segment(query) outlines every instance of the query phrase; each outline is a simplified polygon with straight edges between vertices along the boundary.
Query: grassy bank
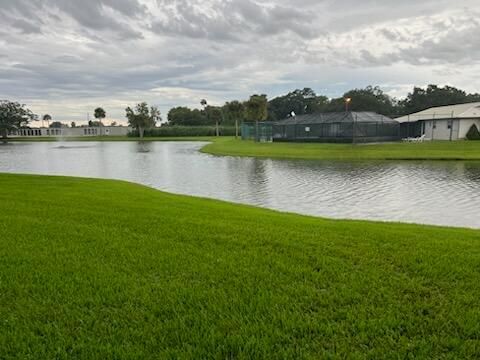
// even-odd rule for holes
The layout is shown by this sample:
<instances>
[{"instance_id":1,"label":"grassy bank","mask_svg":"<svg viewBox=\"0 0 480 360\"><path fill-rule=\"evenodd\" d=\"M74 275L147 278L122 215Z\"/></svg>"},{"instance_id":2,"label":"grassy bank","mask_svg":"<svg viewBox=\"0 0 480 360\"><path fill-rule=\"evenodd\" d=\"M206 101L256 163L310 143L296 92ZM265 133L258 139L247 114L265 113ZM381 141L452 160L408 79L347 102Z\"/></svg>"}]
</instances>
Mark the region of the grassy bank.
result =
<instances>
[{"instance_id":1,"label":"grassy bank","mask_svg":"<svg viewBox=\"0 0 480 360\"><path fill-rule=\"evenodd\" d=\"M480 294L480 231L370 222L324 220L214 201L168 194L132 184L114 181L40 176L0 175L0 358L76 358L81 359L142 358L320 358L324 357L383 358L471 358L480 356L480 312L477 307Z\"/></svg>"},{"instance_id":2,"label":"grassy bank","mask_svg":"<svg viewBox=\"0 0 480 360\"><path fill-rule=\"evenodd\" d=\"M236 140L232 138L219 138L203 148L202 152L218 155L242 156L297 159L340 160L480 160L480 141L457 141L453 142L443 141L416 143L401 143L363 144L354 145L350 144L293 143L257 143L249 141Z\"/></svg>"}]
</instances>

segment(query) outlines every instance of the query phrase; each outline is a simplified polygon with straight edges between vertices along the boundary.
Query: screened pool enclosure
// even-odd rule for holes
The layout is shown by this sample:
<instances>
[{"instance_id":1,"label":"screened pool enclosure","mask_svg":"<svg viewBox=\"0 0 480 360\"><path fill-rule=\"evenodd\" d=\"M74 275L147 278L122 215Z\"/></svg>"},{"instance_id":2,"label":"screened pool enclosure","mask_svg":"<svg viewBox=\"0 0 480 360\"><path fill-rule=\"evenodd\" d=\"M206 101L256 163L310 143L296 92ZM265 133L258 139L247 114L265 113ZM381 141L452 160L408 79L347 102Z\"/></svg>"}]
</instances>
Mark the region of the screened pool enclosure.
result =
<instances>
[{"instance_id":1,"label":"screened pool enclosure","mask_svg":"<svg viewBox=\"0 0 480 360\"><path fill-rule=\"evenodd\" d=\"M343 112L341 113L322 113L303 115L292 117L276 122L272 123L272 135L273 141L314 142L337 142L352 143L396 141L400 139L400 126L397 121L379 114L371 112Z\"/></svg>"},{"instance_id":2,"label":"screened pool enclosure","mask_svg":"<svg viewBox=\"0 0 480 360\"><path fill-rule=\"evenodd\" d=\"M273 138L272 134L273 128L273 122L261 121L263 122L243 122L241 130L242 140L253 140L259 142L271 142Z\"/></svg>"}]
</instances>

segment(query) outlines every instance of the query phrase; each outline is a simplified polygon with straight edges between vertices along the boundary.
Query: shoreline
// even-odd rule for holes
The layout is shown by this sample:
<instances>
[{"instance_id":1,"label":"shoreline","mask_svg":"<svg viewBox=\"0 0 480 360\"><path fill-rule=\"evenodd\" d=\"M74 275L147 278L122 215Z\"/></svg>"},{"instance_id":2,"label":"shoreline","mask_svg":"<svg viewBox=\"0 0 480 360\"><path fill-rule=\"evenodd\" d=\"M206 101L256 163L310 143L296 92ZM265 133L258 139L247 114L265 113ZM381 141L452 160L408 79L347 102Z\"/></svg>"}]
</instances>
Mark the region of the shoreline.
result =
<instances>
[{"instance_id":1,"label":"shoreline","mask_svg":"<svg viewBox=\"0 0 480 360\"><path fill-rule=\"evenodd\" d=\"M255 143L251 141L245 141L231 137L166 137L158 138L152 137L141 140L147 142L193 141L198 142L210 142L198 150L203 153L218 156L230 156L277 159L296 160L365 161L480 161L480 141L457 141L453 142L441 141L414 143L356 144L294 143ZM57 142L61 141L70 142L76 141L81 142L138 142L139 138L121 137L82 137L78 138L13 138L8 140L12 142Z\"/></svg>"}]
</instances>

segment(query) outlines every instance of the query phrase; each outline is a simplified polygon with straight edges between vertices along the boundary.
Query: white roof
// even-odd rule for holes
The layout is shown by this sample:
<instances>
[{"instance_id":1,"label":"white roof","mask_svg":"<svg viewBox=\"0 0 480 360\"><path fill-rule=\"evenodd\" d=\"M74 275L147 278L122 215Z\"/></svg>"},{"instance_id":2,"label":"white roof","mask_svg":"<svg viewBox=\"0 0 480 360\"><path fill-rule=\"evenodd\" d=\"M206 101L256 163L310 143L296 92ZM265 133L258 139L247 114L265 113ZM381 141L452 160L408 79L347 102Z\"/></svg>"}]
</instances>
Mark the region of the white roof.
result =
<instances>
[{"instance_id":1,"label":"white roof","mask_svg":"<svg viewBox=\"0 0 480 360\"><path fill-rule=\"evenodd\" d=\"M473 102L475 103L470 103L453 105L437 107L435 107L395 119L401 123L410 121L411 122L423 120L442 119L448 119L452 118L459 119L465 119L480 118L480 102Z\"/></svg>"}]
</instances>

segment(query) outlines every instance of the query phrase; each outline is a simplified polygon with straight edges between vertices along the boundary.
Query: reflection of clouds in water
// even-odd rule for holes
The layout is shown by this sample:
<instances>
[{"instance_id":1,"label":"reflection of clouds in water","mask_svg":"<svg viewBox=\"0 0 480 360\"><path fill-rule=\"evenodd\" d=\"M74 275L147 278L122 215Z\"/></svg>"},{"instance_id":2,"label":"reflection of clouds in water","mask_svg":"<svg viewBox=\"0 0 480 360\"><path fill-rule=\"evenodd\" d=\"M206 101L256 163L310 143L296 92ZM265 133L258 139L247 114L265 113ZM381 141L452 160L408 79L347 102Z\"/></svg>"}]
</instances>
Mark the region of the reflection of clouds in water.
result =
<instances>
[{"instance_id":1,"label":"reflection of clouds in water","mask_svg":"<svg viewBox=\"0 0 480 360\"><path fill-rule=\"evenodd\" d=\"M61 144L69 148L58 149L47 143L26 143L0 147L0 171L66 175L123 179L151 186L166 191L215 198L300 213L329 217L403 221L438 224L480 227L480 200L478 196L480 181L480 162L344 162L300 161L211 156L197 152L205 143L171 142L100 142L87 144L75 143Z\"/></svg>"}]
</instances>

